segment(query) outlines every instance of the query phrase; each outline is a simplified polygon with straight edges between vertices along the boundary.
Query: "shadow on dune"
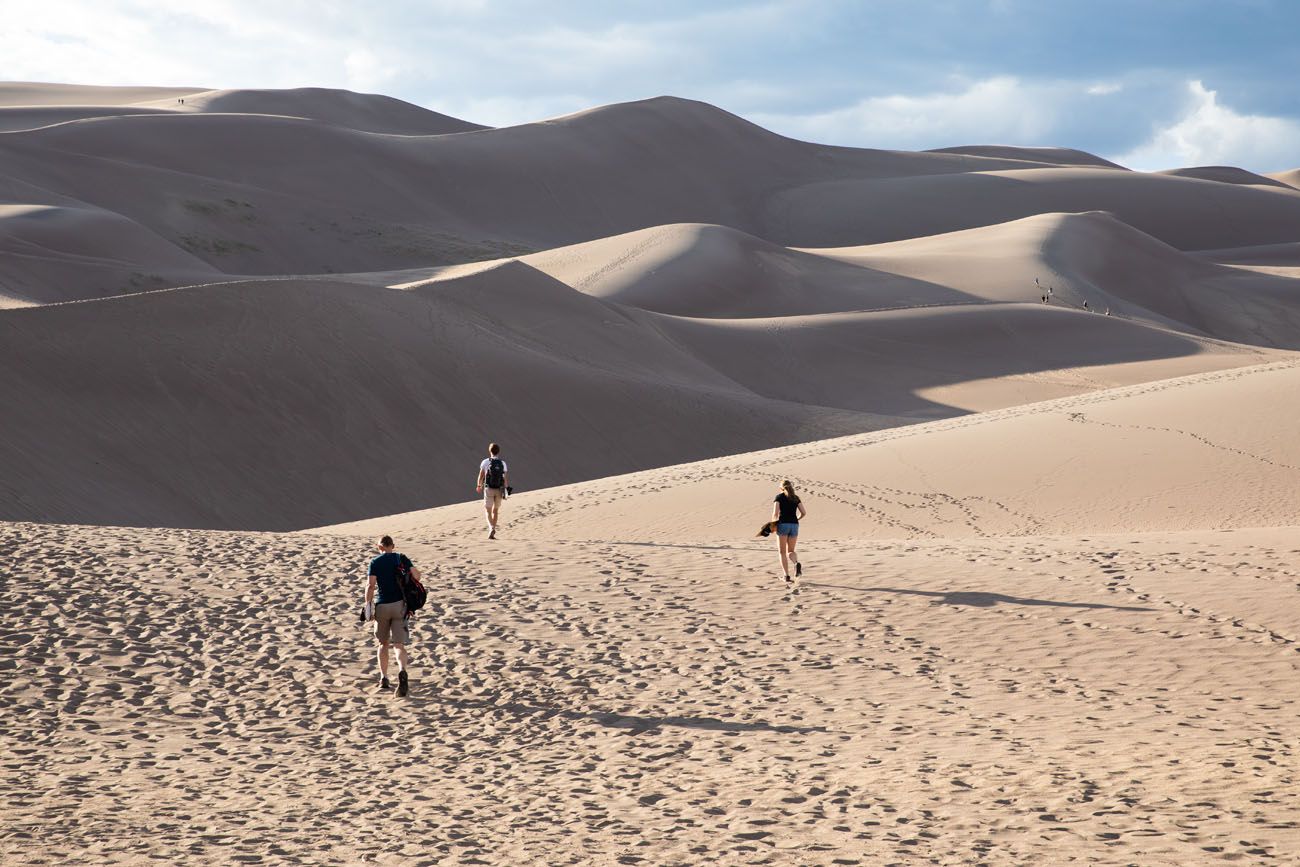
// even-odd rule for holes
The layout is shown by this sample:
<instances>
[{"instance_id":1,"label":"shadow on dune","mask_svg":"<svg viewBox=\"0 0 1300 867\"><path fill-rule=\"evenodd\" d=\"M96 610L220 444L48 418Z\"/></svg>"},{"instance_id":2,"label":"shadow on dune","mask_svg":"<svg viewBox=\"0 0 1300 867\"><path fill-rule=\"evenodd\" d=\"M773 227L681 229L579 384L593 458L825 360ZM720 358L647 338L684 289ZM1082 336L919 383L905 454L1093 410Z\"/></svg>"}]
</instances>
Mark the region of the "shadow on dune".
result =
<instances>
[{"instance_id":1,"label":"shadow on dune","mask_svg":"<svg viewBox=\"0 0 1300 867\"><path fill-rule=\"evenodd\" d=\"M922 596L934 598L937 604L990 608L1002 604L1060 607L1087 609L1105 609L1123 611L1155 611L1147 607L1117 606L1098 603L1087 603L1034 599L987 592L967 591L926 591L881 587L861 587L805 582L803 586L855 591L866 593L887 593Z\"/></svg>"},{"instance_id":2,"label":"shadow on dune","mask_svg":"<svg viewBox=\"0 0 1300 867\"><path fill-rule=\"evenodd\" d=\"M772 724L761 720L750 722L729 721L712 717L635 715L598 711L579 711L522 702L495 703L487 700L475 700L443 696L424 697L413 695L408 698L415 704L435 704L449 705L459 709L494 710L503 711L522 718L540 716L544 718L558 717L575 721L591 721L607 727L629 729L640 732L667 726L705 730L741 732L764 731L791 734L806 734L829 731L824 726L803 726Z\"/></svg>"}]
</instances>

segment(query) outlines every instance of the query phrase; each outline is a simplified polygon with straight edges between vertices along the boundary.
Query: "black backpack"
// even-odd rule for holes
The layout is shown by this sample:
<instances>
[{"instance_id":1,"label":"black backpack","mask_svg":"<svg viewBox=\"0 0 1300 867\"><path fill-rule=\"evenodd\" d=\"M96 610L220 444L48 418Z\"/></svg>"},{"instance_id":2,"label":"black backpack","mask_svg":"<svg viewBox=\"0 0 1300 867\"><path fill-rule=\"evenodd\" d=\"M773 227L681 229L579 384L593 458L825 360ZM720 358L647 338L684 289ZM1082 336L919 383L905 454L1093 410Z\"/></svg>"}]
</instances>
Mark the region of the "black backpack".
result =
<instances>
[{"instance_id":1,"label":"black backpack","mask_svg":"<svg viewBox=\"0 0 1300 867\"><path fill-rule=\"evenodd\" d=\"M485 486L494 489L501 489L504 485L504 461L499 458L493 458L489 460L485 481Z\"/></svg>"},{"instance_id":2,"label":"black backpack","mask_svg":"<svg viewBox=\"0 0 1300 867\"><path fill-rule=\"evenodd\" d=\"M407 567L402 555L398 554L397 577L398 583L403 595L408 614L422 608L427 600L427 591L422 584Z\"/></svg>"}]
</instances>

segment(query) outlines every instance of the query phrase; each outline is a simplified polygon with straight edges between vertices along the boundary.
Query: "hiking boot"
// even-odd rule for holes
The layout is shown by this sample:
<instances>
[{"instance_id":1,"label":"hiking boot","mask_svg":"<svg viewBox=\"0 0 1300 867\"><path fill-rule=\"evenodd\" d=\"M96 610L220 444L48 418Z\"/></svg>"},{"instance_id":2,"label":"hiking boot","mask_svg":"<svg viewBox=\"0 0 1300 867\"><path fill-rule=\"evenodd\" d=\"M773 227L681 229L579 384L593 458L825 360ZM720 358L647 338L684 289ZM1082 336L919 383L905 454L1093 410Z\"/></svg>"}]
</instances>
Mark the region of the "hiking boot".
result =
<instances>
[{"instance_id":1,"label":"hiking boot","mask_svg":"<svg viewBox=\"0 0 1300 867\"><path fill-rule=\"evenodd\" d=\"M407 672L403 670L398 674L398 686L395 694L399 697L406 697L409 691L408 677Z\"/></svg>"},{"instance_id":2,"label":"hiking boot","mask_svg":"<svg viewBox=\"0 0 1300 867\"><path fill-rule=\"evenodd\" d=\"M387 691L393 689L389 680L386 676L381 678L381 681L379 686L379 690L383 691Z\"/></svg>"},{"instance_id":3,"label":"hiking boot","mask_svg":"<svg viewBox=\"0 0 1300 867\"><path fill-rule=\"evenodd\" d=\"M795 577L801 577L802 573L802 566L801 562L796 562L796 568Z\"/></svg>"}]
</instances>

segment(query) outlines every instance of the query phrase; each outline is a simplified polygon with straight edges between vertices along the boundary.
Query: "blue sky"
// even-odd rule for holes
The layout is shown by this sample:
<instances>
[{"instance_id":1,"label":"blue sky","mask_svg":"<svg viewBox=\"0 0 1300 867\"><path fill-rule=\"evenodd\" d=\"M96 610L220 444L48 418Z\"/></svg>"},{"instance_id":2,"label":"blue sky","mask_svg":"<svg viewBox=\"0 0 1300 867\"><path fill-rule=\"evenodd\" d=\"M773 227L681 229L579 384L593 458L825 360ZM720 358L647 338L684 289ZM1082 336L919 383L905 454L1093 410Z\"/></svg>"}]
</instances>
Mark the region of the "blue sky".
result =
<instances>
[{"instance_id":1,"label":"blue sky","mask_svg":"<svg viewBox=\"0 0 1300 867\"><path fill-rule=\"evenodd\" d=\"M0 0L7 26L0 36L0 79L116 84L165 84L234 87L328 86L383 93L494 126L526 122L603 104L663 94L700 98L788 135L836 144L911 149L978 143L1069 146L1088 150L1140 169L1227 163L1265 172L1300 167L1300 3L1293 0L882 0L774 0L770 2L524 2L520 0L402 0L368 3L351 0L206 0L181 9L142 0Z\"/></svg>"}]
</instances>

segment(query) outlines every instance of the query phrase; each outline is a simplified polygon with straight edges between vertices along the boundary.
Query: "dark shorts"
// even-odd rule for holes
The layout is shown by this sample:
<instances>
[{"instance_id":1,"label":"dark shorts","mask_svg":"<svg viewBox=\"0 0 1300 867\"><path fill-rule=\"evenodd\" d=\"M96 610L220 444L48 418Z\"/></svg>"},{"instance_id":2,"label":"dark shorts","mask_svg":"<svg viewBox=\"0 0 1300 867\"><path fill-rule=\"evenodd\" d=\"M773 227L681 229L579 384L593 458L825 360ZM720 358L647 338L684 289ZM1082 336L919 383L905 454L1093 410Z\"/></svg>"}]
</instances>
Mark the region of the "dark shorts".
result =
<instances>
[{"instance_id":1,"label":"dark shorts","mask_svg":"<svg viewBox=\"0 0 1300 867\"><path fill-rule=\"evenodd\" d=\"M781 522L777 524L777 535L782 536L797 537L799 532L799 522Z\"/></svg>"}]
</instances>

